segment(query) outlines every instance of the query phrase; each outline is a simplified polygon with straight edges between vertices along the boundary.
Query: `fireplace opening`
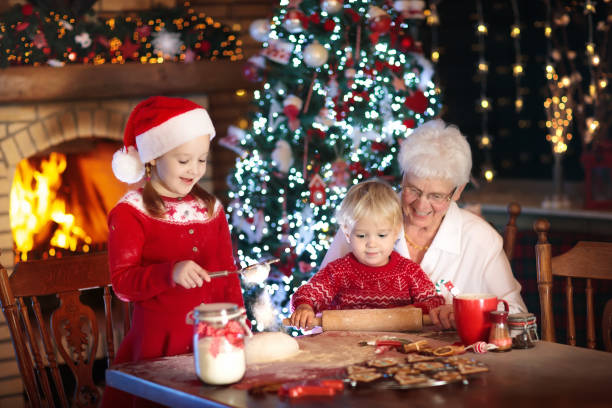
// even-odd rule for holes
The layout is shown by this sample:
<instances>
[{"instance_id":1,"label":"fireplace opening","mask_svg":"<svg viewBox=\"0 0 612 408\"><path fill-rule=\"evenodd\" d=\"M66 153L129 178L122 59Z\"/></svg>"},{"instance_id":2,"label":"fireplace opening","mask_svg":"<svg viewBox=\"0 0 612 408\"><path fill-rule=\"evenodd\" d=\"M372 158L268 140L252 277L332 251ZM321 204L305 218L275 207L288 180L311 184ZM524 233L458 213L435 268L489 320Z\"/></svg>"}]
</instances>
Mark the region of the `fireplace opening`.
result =
<instances>
[{"instance_id":1,"label":"fireplace opening","mask_svg":"<svg viewBox=\"0 0 612 408\"><path fill-rule=\"evenodd\" d=\"M41 152L20 162L16 169L10 195L10 221L14 244L15 262L31 259L44 259L76 253L93 252L106 249L106 242L108 237L107 214L127 190L127 186L116 179L112 173L111 162L113 153L122 146L120 142L99 138L89 138L70 141Z\"/></svg>"}]
</instances>

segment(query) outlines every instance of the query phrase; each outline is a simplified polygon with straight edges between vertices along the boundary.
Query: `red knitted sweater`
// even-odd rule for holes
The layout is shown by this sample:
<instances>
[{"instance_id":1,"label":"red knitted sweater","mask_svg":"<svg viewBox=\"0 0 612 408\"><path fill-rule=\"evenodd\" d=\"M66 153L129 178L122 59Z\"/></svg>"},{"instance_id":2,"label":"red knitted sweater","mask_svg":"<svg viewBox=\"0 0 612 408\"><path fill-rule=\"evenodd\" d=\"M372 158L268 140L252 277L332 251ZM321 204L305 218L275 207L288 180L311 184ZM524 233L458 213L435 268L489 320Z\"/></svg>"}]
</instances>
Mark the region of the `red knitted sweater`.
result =
<instances>
[{"instance_id":1,"label":"red knitted sweater","mask_svg":"<svg viewBox=\"0 0 612 408\"><path fill-rule=\"evenodd\" d=\"M306 303L313 307L315 313L328 309L352 309L397 307L411 304L422 309L426 314L431 309L444 304L444 298L436 293L434 285L418 264L403 257L393 250L388 264L378 267L370 267L359 262L352 253L336 260L327 265L312 276L308 283L301 286L292 297L291 301L292 311L300 305Z\"/></svg>"}]
</instances>

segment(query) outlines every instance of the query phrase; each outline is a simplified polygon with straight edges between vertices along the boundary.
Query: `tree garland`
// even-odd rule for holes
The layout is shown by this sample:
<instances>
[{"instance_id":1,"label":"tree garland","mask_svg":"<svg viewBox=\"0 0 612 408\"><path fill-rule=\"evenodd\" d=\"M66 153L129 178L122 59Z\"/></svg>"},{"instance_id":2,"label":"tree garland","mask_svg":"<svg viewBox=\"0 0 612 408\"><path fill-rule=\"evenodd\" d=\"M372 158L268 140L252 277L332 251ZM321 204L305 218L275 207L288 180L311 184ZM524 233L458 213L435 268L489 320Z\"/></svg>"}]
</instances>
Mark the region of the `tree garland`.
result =
<instances>
[{"instance_id":1,"label":"tree garland","mask_svg":"<svg viewBox=\"0 0 612 408\"><path fill-rule=\"evenodd\" d=\"M90 13L80 17L41 9L29 4L15 6L0 16L0 67L31 65L38 66L44 64L59 67L69 64L94 64L135 62L146 63L161 63L166 61L183 62L222 59L239 60L243 58L241 44L237 32L201 13L196 13L186 1L183 6L174 8L159 8L138 12L129 13L104 20Z\"/></svg>"}]
</instances>

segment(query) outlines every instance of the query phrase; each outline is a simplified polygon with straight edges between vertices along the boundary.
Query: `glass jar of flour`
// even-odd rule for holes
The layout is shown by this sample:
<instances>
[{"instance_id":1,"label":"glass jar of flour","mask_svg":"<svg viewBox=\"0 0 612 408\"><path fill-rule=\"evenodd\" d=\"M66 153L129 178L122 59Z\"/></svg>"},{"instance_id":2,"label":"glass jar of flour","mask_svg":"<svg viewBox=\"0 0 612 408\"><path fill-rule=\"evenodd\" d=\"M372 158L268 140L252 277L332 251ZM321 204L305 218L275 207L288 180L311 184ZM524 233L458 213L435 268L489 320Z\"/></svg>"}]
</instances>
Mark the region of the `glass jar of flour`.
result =
<instances>
[{"instance_id":1,"label":"glass jar of flour","mask_svg":"<svg viewBox=\"0 0 612 408\"><path fill-rule=\"evenodd\" d=\"M235 383L243 377L246 370L246 362L244 344L244 336L253 336L245 321L245 310L232 303L214 303L210 304L201 304L186 316L187 323L194 324L193 349L196 373L203 382L213 385L221 385Z\"/></svg>"}]
</instances>

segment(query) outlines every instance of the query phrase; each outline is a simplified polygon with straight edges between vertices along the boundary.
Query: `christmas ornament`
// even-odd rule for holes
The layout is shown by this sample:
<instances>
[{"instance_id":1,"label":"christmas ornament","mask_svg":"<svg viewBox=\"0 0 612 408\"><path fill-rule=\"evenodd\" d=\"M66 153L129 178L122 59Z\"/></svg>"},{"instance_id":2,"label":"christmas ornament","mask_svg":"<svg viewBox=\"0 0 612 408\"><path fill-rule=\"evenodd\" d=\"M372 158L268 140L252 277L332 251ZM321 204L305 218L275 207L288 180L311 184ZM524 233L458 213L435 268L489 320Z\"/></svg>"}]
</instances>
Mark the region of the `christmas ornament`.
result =
<instances>
[{"instance_id":1,"label":"christmas ornament","mask_svg":"<svg viewBox=\"0 0 612 408\"><path fill-rule=\"evenodd\" d=\"M39 31L35 35L32 40L36 48L40 49L45 47L49 47L46 39L43 33Z\"/></svg>"},{"instance_id":2,"label":"christmas ornament","mask_svg":"<svg viewBox=\"0 0 612 408\"><path fill-rule=\"evenodd\" d=\"M56 59L49 59L47 62L48 65L56 68L62 67L66 64L62 61L60 61Z\"/></svg>"},{"instance_id":3,"label":"christmas ornament","mask_svg":"<svg viewBox=\"0 0 612 408\"><path fill-rule=\"evenodd\" d=\"M282 40L278 39L270 39L268 42L268 46L260 53L269 59L275 62L285 65L288 63L293 51L295 44Z\"/></svg>"},{"instance_id":4,"label":"christmas ornament","mask_svg":"<svg viewBox=\"0 0 612 408\"><path fill-rule=\"evenodd\" d=\"M341 0L322 0L321 3L321 9L329 14L334 14L338 12L343 9L343 1Z\"/></svg>"},{"instance_id":5,"label":"christmas ornament","mask_svg":"<svg viewBox=\"0 0 612 408\"><path fill-rule=\"evenodd\" d=\"M285 140L280 139L276 142L274 151L272 152L271 157L275 164L278 169L283 173L287 173L291 167L294 161L293 155L290 144Z\"/></svg>"},{"instance_id":6,"label":"christmas ornament","mask_svg":"<svg viewBox=\"0 0 612 408\"><path fill-rule=\"evenodd\" d=\"M262 80L263 76L262 74L265 68L265 58L260 55L256 55L249 58L243 67L243 74L246 79L252 82L257 82Z\"/></svg>"},{"instance_id":7,"label":"christmas ornament","mask_svg":"<svg viewBox=\"0 0 612 408\"><path fill-rule=\"evenodd\" d=\"M309 183L310 197L310 202L314 204L319 206L325 204L326 200L325 184L322 178L316 173L311 179Z\"/></svg>"},{"instance_id":8,"label":"christmas ornament","mask_svg":"<svg viewBox=\"0 0 612 408\"><path fill-rule=\"evenodd\" d=\"M73 30L74 26L67 21L62 19L60 19L60 22L66 30L71 31Z\"/></svg>"},{"instance_id":9,"label":"christmas ornament","mask_svg":"<svg viewBox=\"0 0 612 408\"><path fill-rule=\"evenodd\" d=\"M137 27L135 30L141 38L145 38L149 36L151 33L151 27L147 25L142 25L144 26Z\"/></svg>"},{"instance_id":10,"label":"christmas ornament","mask_svg":"<svg viewBox=\"0 0 612 408\"><path fill-rule=\"evenodd\" d=\"M403 18L418 19L423 19L424 15L425 1L421 0L400 0L393 3L393 8L398 11Z\"/></svg>"},{"instance_id":11,"label":"christmas ornament","mask_svg":"<svg viewBox=\"0 0 612 408\"><path fill-rule=\"evenodd\" d=\"M165 29L161 29L160 31L153 34L153 38L152 43L154 47L154 51L159 54L162 54L164 58L172 58L179 54L181 46L183 46L183 43L180 38L180 33L175 33L169 32Z\"/></svg>"},{"instance_id":12,"label":"christmas ornament","mask_svg":"<svg viewBox=\"0 0 612 408\"><path fill-rule=\"evenodd\" d=\"M140 46L139 44L131 42L129 38L126 38L126 39L122 45L119 49L119 50L126 60L127 59L133 59L131 60L137 59L138 56L137 51L139 50Z\"/></svg>"},{"instance_id":13,"label":"christmas ornament","mask_svg":"<svg viewBox=\"0 0 612 408\"><path fill-rule=\"evenodd\" d=\"M268 227L262 210L258 210L252 218L246 219L238 215L238 211L234 210L232 217L232 226L237 228L245 234L249 243L259 242L263 235L263 231ZM238 207L237 203L233 206Z\"/></svg>"},{"instance_id":14,"label":"christmas ornament","mask_svg":"<svg viewBox=\"0 0 612 408\"><path fill-rule=\"evenodd\" d=\"M315 68L320 66L327 62L328 58L328 52L326 48L317 41L315 40L304 49L303 53L304 61L307 66Z\"/></svg>"},{"instance_id":15,"label":"christmas ornament","mask_svg":"<svg viewBox=\"0 0 612 408\"><path fill-rule=\"evenodd\" d=\"M405 105L410 109L415 112L420 114L424 113L428 106L428 101L423 92L419 90L417 90L410 96L406 98Z\"/></svg>"},{"instance_id":16,"label":"christmas ornament","mask_svg":"<svg viewBox=\"0 0 612 408\"><path fill-rule=\"evenodd\" d=\"M241 156L245 155L246 151L241 147L241 143L244 139L246 135L246 132L240 128L232 125L229 125L227 131L227 135L224 137L219 139L219 145L229 149Z\"/></svg>"},{"instance_id":17,"label":"christmas ornament","mask_svg":"<svg viewBox=\"0 0 612 408\"><path fill-rule=\"evenodd\" d=\"M394 75L392 75L393 80L392 81L393 86L396 92L397 91L406 91L406 86L404 80Z\"/></svg>"},{"instance_id":18,"label":"christmas ornament","mask_svg":"<svg viewBox=\"0 0 612 408\"><path fill-rule=\"evenodd\" d=\"M401 37L399 44L401 50L405 52L410 50L414 47L415 42L412 36L408 35Z\"/></svg>"},{"instance_id":19,"label":"christmas ornament","mask_svg":"<svg viewBox=\"0 0 612 408\"><path fill-rule=\"evenodd\" d=\"M184 62L186 63L190 63L196 60L197 54L190 48L186 50L184 54Z\"/></svg>"},{"instance_id":20,"label":"christmas ornament","mask_svg":"<svg viewBox=\"0 0 612 408\"><path fill-rule=\"evenodd\" d=\"M75 36L75 42L76 42L83 48L87 48L91 46L92 42L92 40L88 32L82 32L82 33Z\"/></svg>"},{"instance_id":21,"label":"christmas ornament","mask_svg":"<svg viewBox=\"0 0 612 408\"><path fill-rule=\"evenodd\" d=\"M259 42L263 42L267 41L270 33L270 22L266 19L256 19L250 24L249 29L249 33L251 37L255 40Z\"/></svg>"},{"instance_id":22,"label":"christmas ornament","mask_svg":"<svg viewBox=\"0 0 612 408\"><path fill-rule=\"evenodd\" d=\"M410 55L414 57L416 61L421 67L421 71L419 76L419 80L417 86L420 91L426 91L432 79L434 73L434 69L431 61L426 58L420 53L410 53Z\"/></svg>"},{"instance_id":23,"label":"christmas ornament","mask_svg":"<svg viewBox=\"0 0 612 408\"><path fill-rule=\"evenodd\" d=\"M314 119L314 122L319 124L326 128L330 127L334 124L332 112L330 110L326 108L322 108Z\"/></svg>"},{"instance_id":24,"label":"christmas ornament","mask_svg":"<svg viewBox=\"0 0 612 408\"><path fill-rule=\"evenodd\" d=\"M374 6L370 6L368 13L368 22L370 30L377 34L381 34L386 33L389 29L391 25L391 17L382 9L378 7Z\"/></svg>"},{"instance_id":25,"label":"christmas ornament","mask_svg":"<svg viewBox=\"0 0 612 408\"><path fill-rule=\"evenodd\" d=\"M305 27L304 26L304 21L306 21L306 17L304 13L296 9L290 9L286 14L283 20L283 25L288 32L295 34L303 31Z\"/></svg>"},{"instance_id":26,"label":"christmas ornament","mask_svg":"<svg viewBox=\"0 0 612 408\"><path fill-rule=\"evenodd\" d=\"M289 126L292 131L294 131L299 127L300 123L298 116L301 109L302 109L303 103L302 99L294 95L289 95L283 102L283 113L288 117L289 121Z\"/></svg>"},{"instance_id":27,"label":"christmas ornament","mask_svg":"<svg viewBox=\"0 0 612 408\"><path fill-rule=\"evenodd\" d=\"M331 167L333 176L330 186L335 186L343 188L348 187L350 179L349 167L346 161L338 157L334 162Z\"/></svg>"}]
</instances>

